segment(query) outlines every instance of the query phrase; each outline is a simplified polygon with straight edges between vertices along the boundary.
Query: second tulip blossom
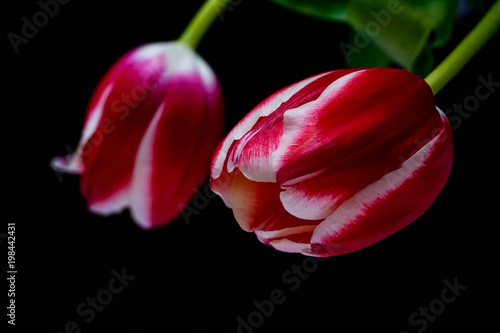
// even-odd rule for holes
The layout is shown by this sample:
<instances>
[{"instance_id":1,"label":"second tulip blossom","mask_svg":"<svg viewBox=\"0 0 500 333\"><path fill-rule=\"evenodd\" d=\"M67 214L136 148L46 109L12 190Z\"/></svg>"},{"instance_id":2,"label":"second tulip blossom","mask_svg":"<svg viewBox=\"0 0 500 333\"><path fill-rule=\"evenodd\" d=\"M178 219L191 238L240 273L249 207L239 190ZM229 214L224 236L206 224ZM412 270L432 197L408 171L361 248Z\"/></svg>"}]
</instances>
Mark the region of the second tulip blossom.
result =
<instances>
[{"instance_id":1,"label":"second tulip blossom","mask_svg":"<svg viewBox=\"0 0 500 333\"><path fill-rule=\"evenodd\" d=\"M244 230L254 232L260 241L281 251L301 253L314 256L329 256L355 251L381 240L412 222L428 209L444 186L450 173L453 156L452 134L446 115L434 106L433 94L425 81L407 71L398 69L378 68L337 70L314 76L280 90L263 101L238 123L217 148L212 163L211 187L233 211L236 219Z\"/></svg>"},{"instance_id":2,"label":"second tulip blossom","mask_svg":"<svg viewBox=\"0 0 500 333\"><path fill-rule=\"evenodd\" d=\"M107 215L129 208L134 219L142 227L148 229L161 226L175 219L208 175L211 155L222 135L224 118L222 97L218 80L209 65L189 47L177 42L165 42L144 45L136 48L125 55L113 66L101 81L90 102L79 145L75 153L67 157L54 159L53 166L60 170L81 174L81 191L92 212Z\"/></svg>"}]
</instances>

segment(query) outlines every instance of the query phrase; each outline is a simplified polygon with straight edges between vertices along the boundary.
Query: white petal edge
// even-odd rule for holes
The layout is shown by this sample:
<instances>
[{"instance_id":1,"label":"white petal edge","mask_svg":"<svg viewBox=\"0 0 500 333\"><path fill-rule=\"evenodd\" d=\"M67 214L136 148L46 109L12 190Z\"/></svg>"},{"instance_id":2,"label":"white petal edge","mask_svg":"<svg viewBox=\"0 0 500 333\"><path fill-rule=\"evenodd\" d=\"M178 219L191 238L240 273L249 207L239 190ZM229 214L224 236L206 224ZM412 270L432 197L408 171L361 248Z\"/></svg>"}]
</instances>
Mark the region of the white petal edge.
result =
<instances>
[{"instance_id":1,"label":"white petal edge","mask_svg":"<svg viewBox=\"0 0 500 333\"><path fill-rule=\"evenodd\" d=\"M304 225L302 226L290 227L277 230L269 231L264 231L256 230L254 231L256 235L260 240L265 239L284 238L291 235L304 233L311 232L318 226L314 225Z\"/></svg>"},{"instance_id":2,"label":"white petal edge","mask_svg":"<svg viewBox=\"0 0 500 333\"><path fill-rule=\"evenodd\" d=\"M106 216L119 213L124 210L128 206L129 202L129 191L128 187L116 192L112 195L104 200L95 202L89 204L88 209L92 212L101 215Z\"/></svg>"},{"instance_id":3,"label":"white petal edge","mask_svg":"<svg viewBox=\"0 0 500 333\"><path fill-rule=\"evenodd\" d=\"M137 48L135 52L131 56L132 61L138 62L147 60L160 55L164 56L164 61L167 65L165 71L160 79L174 77L181 75L188 75L199 74L205 88L211 93L215 93L217 86L217 78L213 70L203 58L197 53L187 46L181 43L174 41L169 42L163 42L146 44Z\"/></svg>"},{"instance_id":4,"label":"white petal edge","mask_svg":"<svg viewBox=\"0 0 500 333\"><path fill-rule=\"evenodd\" d=\"M145 133L139 146L135 161L129 194L129 204L132 217L137 224L144 229L150 229L153 227L150 214L151 206L151 192L150 185L152 181L153 146L158 125L163 113L165 102L163 102L156 111Z\"/></svg>"},{"instance_id":5,"label":"white petal edge","mask_svg":"<svg viewBox=\"0 0 500 333\"><path fill-rule=\"evenodd\" d=\"M299 243L291 241L285 238L283 238L283 239L271 241L270 244L272 246L277 250L284 252L291 253L300 253L307 254L311 253L311 244L309 243Z\"/></svg>"}]
</instances>

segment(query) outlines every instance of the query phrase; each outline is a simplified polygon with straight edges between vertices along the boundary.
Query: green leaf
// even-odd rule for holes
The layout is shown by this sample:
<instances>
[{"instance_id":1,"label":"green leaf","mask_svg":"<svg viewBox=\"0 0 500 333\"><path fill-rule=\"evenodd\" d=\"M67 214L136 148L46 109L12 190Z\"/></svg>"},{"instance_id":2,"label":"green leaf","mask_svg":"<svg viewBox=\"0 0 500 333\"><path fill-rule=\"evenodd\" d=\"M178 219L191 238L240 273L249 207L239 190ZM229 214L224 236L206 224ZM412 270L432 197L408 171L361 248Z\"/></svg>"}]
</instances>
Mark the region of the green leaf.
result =
<instances>
[{"instance_id":1,"label":"green leaf","mask_svg":"<svg viewBox=\"0 0 500 333\"><path fill-rule=\"evenodd\" d=\"M441 1L425 0L419 1L401 0L352 0L348 1L292 0L271 0L296 11L316 17L349 24L353 29L354 34L349 41L338 45L346 58L348 66L372 67L382 63L387 63L387 57L394 63L419 75L423 76L429 73L434 65L432 50L437 47L443 46L449 41L454 23L458 0L445 0ZM386 54L385 58L380 51Z\"/></svg>"},{"instance_id":2,"label":"green leaf","mask_svg":"<svg viewBox=\"0 0 500 333\"><path fill-rule=\"evenodd\" d=\"M348 22L358 33L366 36L392 59L397 65L423 76L432 70L434 63L431 49L444 45L450 38L454 21L457 4L457 0L441 1L421 1L417 2L403 1L386 1L352 0L348 8Z\"/></svg>"}]
</instances>

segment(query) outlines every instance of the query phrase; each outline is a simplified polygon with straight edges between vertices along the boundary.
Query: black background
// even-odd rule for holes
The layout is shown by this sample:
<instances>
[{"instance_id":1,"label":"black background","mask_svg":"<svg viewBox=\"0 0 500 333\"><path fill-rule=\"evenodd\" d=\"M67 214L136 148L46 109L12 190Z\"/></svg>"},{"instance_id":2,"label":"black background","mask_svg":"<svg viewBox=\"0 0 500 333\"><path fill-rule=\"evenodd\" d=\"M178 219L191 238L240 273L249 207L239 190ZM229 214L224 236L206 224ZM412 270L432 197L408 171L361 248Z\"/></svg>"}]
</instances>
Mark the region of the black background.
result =
<instances>
[{"instance_id":1,"label":"black background","mask_svg":"<svg viewBox=\"0 0 500 333\"><path fill-rule=\"evenodd\" d=\"M252 234L242 231L220 199L215 197L188 225L181 217L167 227L147 232L136 226L127 212L106 218L89 213L79 192L77 176L56 174L48 165L52 157L66 154L66 146L76 147L87 103L95 86L108 67L122 54L140 44L177 38L203 1L163 2L144 0L125 3L121 1L73 1L60 7L58 13L16 54L4 36L4 72L2 116L2 233L6 233L8 222L16 222L16 332L63 332L67 322L75 321L82 332L237 332L238 316L245 318L256 309L252 302L266 300L274 289L283 290L286 299L254 332L417 332L407 321L411 314L440 296L446 279L468 286L424 332L450 332L465 329L480 331L498 327L497 265L498 183L499 88L454 130L455 160L449 181L431 208L414 223L383 241L357 252L330 258L320 263L295 292L282 277L293 265L301 265L307 257L279 252L260 243ZM288 11L269 1L237 1L216 20L197 50L218 74L224 93L226 108L226 132L260 101L283 86L321 72L345 66L339 43L348 41L349 29L344 25L317 20ZM444 111L475 93L479 75L500 82L498 35L436 96L436 104ZM77 306L108 286L114 269L136 277L88 324L76 311ZM23 16L31 18L40 8L36 1L21 1L3 10L4 32L20 33ZM483 12L475 11L455 26L452 42L434 53L440 61L478 20ZM2 286L2 325L6 322L8 284ZM6 271L7 253L6 241L2 239L0 259L3 275Z\"/></svg>"}]
</instances>

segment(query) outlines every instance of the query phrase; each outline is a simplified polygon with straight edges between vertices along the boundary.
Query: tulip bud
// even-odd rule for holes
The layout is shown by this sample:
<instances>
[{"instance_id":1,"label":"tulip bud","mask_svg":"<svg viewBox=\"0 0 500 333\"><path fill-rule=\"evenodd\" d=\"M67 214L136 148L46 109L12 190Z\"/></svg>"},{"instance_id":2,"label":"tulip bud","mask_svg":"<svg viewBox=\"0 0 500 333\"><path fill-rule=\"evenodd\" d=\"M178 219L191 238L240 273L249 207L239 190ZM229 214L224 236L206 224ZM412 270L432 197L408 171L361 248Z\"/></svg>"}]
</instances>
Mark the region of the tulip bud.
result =
<instances>
[{"instance_id":1,"label":"tulip bud","mask_svg":"<svg viewBox=\"0 0 500 333\"><path fill-rule=\"evenodd\" d=\"M52 160L52 166L57 169L81 175L81 192L87 201L89 209L93 212L105 215L119 212L128 207L133 217L140 226L147 229L158 227L175 219L208 174L211 156L223 133L223 102L218 80L206 62L192 50L180 43L169 42L144 45L132 50L115 63L99 84L89 104L79 145L73 155Z\"/></svg>"},{"instance_id":2,"label":"tulip bud","mask_svg":"<svg viewBox=\"0 0 500 333\"><path fill-rule=\"evenodd\" d=\"M242 119L219 145L213 157L211 171L211 187L233 211L236 219L244 230L254 232L260 241L281 251L302 253L313 256L331 256L355 251L379 241L412 222L427 210L444 186L450 172L452 161L452 136L447 118L434 104L433 94L425 81L405 70L384 68L336 70L311 77L280 90L263 101Z\"/></svg>"}]
</instances>

